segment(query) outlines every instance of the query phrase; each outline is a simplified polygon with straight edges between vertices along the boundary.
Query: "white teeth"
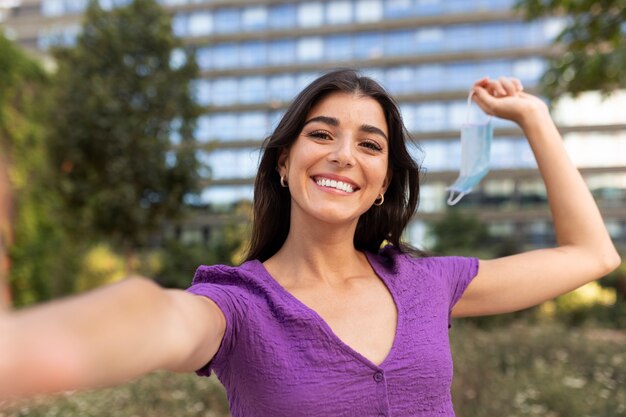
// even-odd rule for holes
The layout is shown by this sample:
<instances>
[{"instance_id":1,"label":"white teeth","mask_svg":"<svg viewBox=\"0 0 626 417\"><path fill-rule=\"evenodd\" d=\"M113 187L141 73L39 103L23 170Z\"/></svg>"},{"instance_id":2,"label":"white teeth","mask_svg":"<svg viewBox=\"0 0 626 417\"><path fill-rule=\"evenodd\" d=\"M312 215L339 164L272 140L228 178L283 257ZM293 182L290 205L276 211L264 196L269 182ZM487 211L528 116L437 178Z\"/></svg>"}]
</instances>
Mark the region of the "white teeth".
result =
<instances>
[{"instance_id":1,"label":"white teeth","mask_svg":"<svg viewBox=\"0 0 626 417\"><path fill-rule=\"evenodd\" d=\"M346 192L351 193L354 191L352 186L349 184L339 181L322 178L316 180L316 183L321 186L338 189L339 190Z\"/></svg>"}]
</instances>

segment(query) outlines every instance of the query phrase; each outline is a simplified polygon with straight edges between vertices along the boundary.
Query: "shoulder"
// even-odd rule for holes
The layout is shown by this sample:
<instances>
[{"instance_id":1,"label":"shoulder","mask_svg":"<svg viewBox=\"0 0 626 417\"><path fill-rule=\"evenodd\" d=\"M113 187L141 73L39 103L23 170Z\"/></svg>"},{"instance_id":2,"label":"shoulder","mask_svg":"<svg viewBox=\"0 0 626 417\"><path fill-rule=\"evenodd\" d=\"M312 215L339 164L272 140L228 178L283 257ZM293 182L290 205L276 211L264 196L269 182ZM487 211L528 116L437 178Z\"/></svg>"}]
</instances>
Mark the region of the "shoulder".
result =
<instances>
[{"instance_id":1,"label":"shoulder","mask_svg":"<svg viewBox=\"0 0 626 417\"><path fill-rule=\"evenodd\" d=\"M371 257L382 267L393 273L400 274L413 274L417 272L428 275L443 276L453 275L460 272L468 272L476 275L478 267L478 259L469 257L457 256L419 256L409 253L400 251L398 248L388 245L377 254Z\"/></svg>"}]
</instances>

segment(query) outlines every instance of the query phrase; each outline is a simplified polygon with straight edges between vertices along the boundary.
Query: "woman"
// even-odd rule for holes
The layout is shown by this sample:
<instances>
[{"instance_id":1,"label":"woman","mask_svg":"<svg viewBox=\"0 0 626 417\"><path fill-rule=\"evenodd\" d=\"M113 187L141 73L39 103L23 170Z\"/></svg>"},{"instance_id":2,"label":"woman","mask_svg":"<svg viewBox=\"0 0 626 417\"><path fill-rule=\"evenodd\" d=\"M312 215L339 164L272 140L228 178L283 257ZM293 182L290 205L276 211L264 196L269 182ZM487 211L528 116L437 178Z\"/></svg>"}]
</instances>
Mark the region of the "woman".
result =
<instances>
[{"instance_id":1,"label":"woman","mask_svg":"<svg viewBox=\"0 0 626 417\"><path fill-rule=\"evenodd\" d=\"M281 416L329 414L335 416L411 416L454 415L450 398L452 369L447 336L450 316L460 317L503 313L530 307L603 276L620 263L597 208L579 173L568 159L560 137L543 102L524 92L518 79L479 80L473 87L475 101L486 113L516 122L526 133L546 185L559 247L491 260L451 257L423 257L401 244L400 235L418 204L418 167L405 150L406 134L396 105L377 83L348 69L325 74L304 90L294 101L266 145L255 184L255 215L251 248L246 262L238 268L219 266L199 268L189 291L163 290L148 280L135 277L93 293L3 317L1 321L0 364L0 397L115 384L157 369L207 374L214 369L227 390L233 416ZM389 245L378 253L385 240Z\"/></svg>"}]
</instances>

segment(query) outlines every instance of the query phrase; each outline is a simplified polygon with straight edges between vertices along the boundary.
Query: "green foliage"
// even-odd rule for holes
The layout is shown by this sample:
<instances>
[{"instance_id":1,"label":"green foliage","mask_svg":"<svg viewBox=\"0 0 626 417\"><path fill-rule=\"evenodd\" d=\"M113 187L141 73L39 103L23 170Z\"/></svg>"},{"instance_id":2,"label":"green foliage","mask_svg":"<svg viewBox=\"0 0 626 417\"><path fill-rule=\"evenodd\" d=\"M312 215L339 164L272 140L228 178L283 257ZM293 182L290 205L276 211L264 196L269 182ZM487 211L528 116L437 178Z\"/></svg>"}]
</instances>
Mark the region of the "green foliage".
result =
<instances>
[{"instance_id":1,"label":"green foliage","mask_svg":"<svg viewBox=\"0 0 626 417\"><path fill-rule=\"evenodd\" d=\"M169 17L154 0L136 0L128 6L105 13L94 0L88 8L82 34L73 48L54 51L59 68L55 80L54 108L50 118L52 131L48 141L54 168L54 177L68 215L66 224L76 235L107 240L123 252L130 252L147 244L155 233L160 231L164 221L180 216L184 196L196 189L197 171L193 133L195 122L200 110L190 93L190 85L199 72L193 55L182 51L180 41L173 36ZM180 146L171 147L171 137L180 137Z\"/></svg>"},{"instance_id":2,"label":"green foliage","mask_svg":"<svg viewBox=\"0 0 626 417\"><path fill-rule=\"evenodd\" d=\"M184 243L174 240L167 241L160 252L161 266L159 271L155 276L155 280L163 286L173 288L188 288L196 270L201 265L212 265L216 264L237 265L241 263L243 256L243 249L248 243L248 233L246 225L233 222L216 231L211 241L206 244L202 243Z\"/></svg>"},{"instance_id":3,"label":"green foliage","mask_svg":"<svg viewBox=\"0 0 626 417\"><path fill-rule=\"evenodd\" d=\"M453 326L451 335L455 362L455 379L453 385L453 399L457 410L465 417L480 416L499 416L522 417L538 416L571 417L582 416L609 417L626 416L626 389L626 354L623 348L626 337L624 331L593 329L571 329L557 325L529 326L519 323L509 327L486 331L458 323Z\"/></svg>"},{"instance_id":4,"label":"green foliage","mask_svg":"<svg viewBox=\"0 0 626 417\"><path fill-rule=\"evenodd\" d=\"M612 272L605 278L600 281L600 283L602 286L615 289L618 301L626 306L626 259L622 261L622 262L618 268Z\"/></svg>"},{"instance_id":5,"label":"green foliage","mask_svg":"<svg viewBox=\"0 0 626 417\"><path fill-rule=\"evenodd\" d=\"M483 252L489 246L489 235L488 230L485 224L477 218L471 215L465 214L458 210L449 210L442 219L433 223L429 226L429 232L435 240L435 244L432 249L436 254L445 255L471 255L475 256Z\"/></svg>"},{"instance_id":6,"label":"green foliage","mask_svg":"<svg viewBox=\"0 0 626 417\"><path fill-rule=\"evenodd\" d=\"M542 89L549 98L556 98L565 93L576 94L583 91L600 90L605 93L626 87L626 74L623 70L626 66L626 0L518 0L517 7L522 9L527 18L531 20L549 16L565 16L565 26L555 42L563 46L566 52L550 59L550 66L542 79Z\"/></svg>"},{"instance_id":7,"label":"green foliage","mask_svg":"<svg viewBox=\"0 0 626 417\"><path fill-rule=\"evenodd\" d=\"M579 417L583 416L606 417L626 416L626 354L623 348L626 338L625 331L593 329L572 330L558 325L529 326L521 323L491 331L480 330L462 321L456 321L451 331L451 339L455 368L452 397L458 414L467 417L501 416L516 417ZM115 415L121 417L139 416L162 417L229 417L224 390L213 378L201 378L192 374L178 375L163 372L151 375L120 387L98 391L65 395L58 398L42 398L13 405L0 412L0 417L81 417L88 416L95 417Z\"/></svg>"},{"instance_id":8,"label":"green foliage","mask_svg":"<svg viewBox=\"0 0 626 417\"><path fill-rule=\"evenodd\" d=\"M50 172L45 145L45 117L48 91L50 84L48 77L38 64L26 56L22 51L0 34L0 77L3 81L3 86L0 90L0 149L6 154L1 156L8 160L8 169L16 200L14 227L14 241L9 253L12 266L8 280L17 306L51 298L67 292L67 275L71 275L73 263L68 242L57 224L56 217L59 207L59 201L49 184Z\"/></svg>"}]
</instances>

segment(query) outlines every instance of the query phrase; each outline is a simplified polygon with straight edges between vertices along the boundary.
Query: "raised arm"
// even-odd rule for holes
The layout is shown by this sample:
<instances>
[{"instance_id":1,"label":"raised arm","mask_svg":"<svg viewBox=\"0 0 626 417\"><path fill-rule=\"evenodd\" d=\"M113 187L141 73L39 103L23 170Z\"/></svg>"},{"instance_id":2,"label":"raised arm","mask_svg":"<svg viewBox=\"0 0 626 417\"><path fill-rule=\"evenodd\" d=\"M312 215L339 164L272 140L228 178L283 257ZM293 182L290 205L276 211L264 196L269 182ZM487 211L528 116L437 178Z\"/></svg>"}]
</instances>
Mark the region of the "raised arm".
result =
<instances>
[{"instance_id":1,"label":"raised arm","mask_svg":"<svg viewBox=\"0 0 626 417\"><path fill-rule=\"evenodd\" d=\"M217 350L224 334L225 320L217 305L206 298L186 293L180 290L164 290L151 281L141 278L131 278L116 284L83 295L0 316L0 399L16 396L21 397L39 393L50 393L66 390L114 385L157 369L180 371L191 371L199 368L211 359Z\"/></svg>"},{"instance_id":2,"label":"raised arm","mask_svg":"<svg viewBox=\"0 0 626 417\"><path fill-rule=\"evenodd\" d=\"M454 316L487 315L513 311L532 306L570 291L607 274L619 265L620 258L612 242L593 198L580 174L567 155L562 139L550 116L547 106L539 99L523 92L521 85L516 79L500 78L497 82L485 78L474 85L476 103L487 113L516 122L523 130L529 141L545 184L556 236L557 244L555 248L537 250L498 259L480 261L478 273L453 311Z\"/></svg>"}]
</instances>

